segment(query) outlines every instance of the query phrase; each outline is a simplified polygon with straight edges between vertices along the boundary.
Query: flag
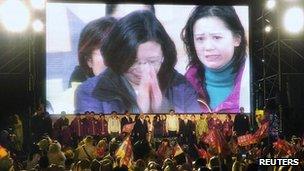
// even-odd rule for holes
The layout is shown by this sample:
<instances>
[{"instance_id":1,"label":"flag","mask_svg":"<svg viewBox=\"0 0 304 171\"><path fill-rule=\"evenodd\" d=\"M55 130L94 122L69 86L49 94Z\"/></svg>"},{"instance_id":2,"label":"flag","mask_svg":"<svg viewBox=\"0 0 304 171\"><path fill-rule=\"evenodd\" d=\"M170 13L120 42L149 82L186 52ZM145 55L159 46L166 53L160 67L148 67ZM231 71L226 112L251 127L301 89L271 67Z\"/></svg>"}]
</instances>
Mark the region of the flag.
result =
<instances>
[{"instance_id":1,"label":"flag","mask_svg":"<svg viewBox=\"0 0 304 171\"><path fill-rule=\"evenodd\" d=\"M208 133L203 140L203 141L216 149L217 149L218 153L226 154L230 152L230 150L226 141L222 133L217 130L212 130L208 132Z\"/></svg>"},{"instance_id":2,"label":"flag","mask_svg":"<svg viewBox=\"0 0 304 171\"><path fill-rule=\"evenodd\" d=\"M199 149L195 144L195 147L198 153L199 157L205 159L209 159L211 157L209 153L205 150L203 149Z\"/></svg>"},{"instance_id":3,"label":"flag","mask_svg":"<svg viewBox=\"0 0 304 171\"><path fill-rule=\"evenodd\" d=\"M128 124L127 124L123 126L122 132L129 133L131 133L134 127L135 123L136 122Z\"/></svg>"},{"instance_id":4,"label":"flag","mask_svg":"<svg viewBox=\"0 0 304 171\"><path fill-rule=\"evenodd\" d=\"M266 122L262 124L259 128L254 134L253 136L258 140L256 141L258 141L268 136L269 123L267 122Z\"/></svg>"},{"instance_id":5,"label":"flag","mask_svg":"<svg viewBox=\"0 0 304 171\"><path fill-rule=\"evenodd\" d=\"M277 141L273 143L273 147L279 150L281 150L289 155L291 155L295 153L295 150L290 143L285 140L279 139Z\"/></svg>"},{"instance_id":6,"label":"flag","mask_svg":"<svg viewBox=\"0 0 304 171\"><path fill-rule=\"evenodd\" d=\"M173 154L174 158L175 157L183 153L183 151L179 144L177 142L175 146L174 145Z\"/></svg>"},{"instance_id":7,"label":"flag","mask_svg":"<svg viewBox=\"0 0 304 171\"><path fill-rule=\"evenodd\" d=\"M245 146L249 145L254 144L258 141L257 140L255 136L251 134L248 134L244 135L237 137L237 141L239 146Z\"/></svg>"},{"instance_id":8,"label":"flag","mask_svg":"<svg viewBox=\"0 0 304 171\"><path fill-rule=\"evenodd\" d=\"M6 149L0 145L0 159L1 159L6 156L8 155L8 153Z\"/></svg>"},{"instance_id":9,"label":"flag","mask_svg":"<svg viewBox=\"0 0 304 171\"><path fill-rule=\"evenodd\" d=\"M130 136L128 137L122 142L121 146L117 149L115 154L116 158L120 158L120 166L123 165L130 166L132 163L133 157L133 153L131 141Z\"/></svg>"}]
</instances>

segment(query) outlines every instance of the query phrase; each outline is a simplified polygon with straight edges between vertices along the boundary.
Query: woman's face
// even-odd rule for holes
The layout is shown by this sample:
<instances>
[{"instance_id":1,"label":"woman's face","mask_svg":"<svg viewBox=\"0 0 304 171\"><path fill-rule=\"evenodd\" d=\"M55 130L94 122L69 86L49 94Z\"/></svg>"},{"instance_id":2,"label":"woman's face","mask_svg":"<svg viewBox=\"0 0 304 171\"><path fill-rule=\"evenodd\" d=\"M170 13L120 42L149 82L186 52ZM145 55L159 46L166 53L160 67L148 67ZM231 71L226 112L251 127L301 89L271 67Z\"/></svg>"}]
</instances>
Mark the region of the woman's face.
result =
<instances>
[{"instance_id":1,"label":"woman's face","mask_svg":"<svg viewBox=\"0 0 304 171\"><path fill-rule=\"evenodd\" d=\"M87 61L88 65L92 70L95 76L98 75L106 69L106 65L105 67L104 62L101 54L99 49L95 49L92 53L92 58Z\"/></svg>"},{"instance_id":2,"label":"woman's face","mask_svg":"<svg viewBox=\"0 0 304 171\"><path fill-rule=\"evenodd\" d=\"M124 75L126 76L129 81L136 85L139 85L141 78L144 77L147 72L147 68L152 68L153 72L158 73L163 60L163 54L161 49L161 45L153 41L148 41L144 43L143 43L138 46L137 53L137 57L135 62L128 70Z\"/></svg>"},{"instance_id":3,"label":"woman's face","mask_svg":"<svg viewBox=\"0 0 304 171\"><path fill-rule=\"evenodd\" d=\"M197 55L199 59L204 65L206 67L213 69L219 69L229 63L233 57L234 52L234 48L239 46L240 42L240 36L234 36L232 32L227 28L222 20L217 17L205 17L196 21L193 29L194 43Z\"/></svg>"}]
</instances>

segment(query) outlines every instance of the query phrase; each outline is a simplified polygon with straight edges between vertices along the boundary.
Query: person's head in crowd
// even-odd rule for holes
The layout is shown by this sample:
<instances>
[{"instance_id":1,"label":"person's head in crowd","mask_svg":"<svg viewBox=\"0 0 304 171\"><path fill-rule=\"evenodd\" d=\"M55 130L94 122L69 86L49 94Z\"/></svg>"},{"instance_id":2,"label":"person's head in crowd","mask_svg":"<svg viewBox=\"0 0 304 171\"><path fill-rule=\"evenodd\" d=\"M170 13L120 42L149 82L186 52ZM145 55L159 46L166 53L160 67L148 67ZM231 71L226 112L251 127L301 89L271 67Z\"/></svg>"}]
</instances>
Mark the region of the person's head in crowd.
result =
<instances>
[{"instance_id":1,"label":"person's head in crowd","mask_svg":"<svg viewBox=\"0 0 304 171\"><path fill-rule=\"evenodd\" d=\"M182 32L182 37L189 59L189 68L186 74L186 78L199 90L200 88L200 96L212 110L216 110L216 107L220 106L225 100L225 96L220 100L216 99L216 94L210 87L210 82L213 81L212 73L226 71L230 74L233 85L240 83L241 79L235 79L238 74L243 72L243 68L245 61L247 43L243 26L233 6L207 6L199 5L192 12ZM231 89L226 93L227 98L231 94L240 91L230 88L231 84L221 87ZM231 105L225 110L237 112L237 108ZM195 85L194 80L201 82L201 88ZM207 112L211 110L208 108L206 107L202 109ZM193 75L194 67L196 71ZM234 103L239 102L235 100Z\"/></svg>"},{"instance_id":2,"label":"person's head in crowd","mask_svg":"<svg viewBox=\"0 0 304 171\"><path fill-rule=\"evenodd\" d=\"M44 138L37 143L38 146L41 151L44 152L48 151L49 147L50 143L51 145L52 140L48 137L46 138Z\"/></svg>"},{"instance_id":3,"label":"person's head in crowd","mask_svg":"<svg viewBox=\"0 0 304 171\"><path fill-rule=\"evenodd\" d=\"M159 122L161 119L160 120L160 116L161 115L157 114L153 117L153 121L155 121Z\"/></svg>"},{"instance_id":4,"label":"person's head in crowd","mask_svg":"<svg viewBox=\"0 0 304 171\"><path fill-rule=\"evenodd\" d=\"M134 171L138 171L145 170L146 166L146 164L144 160L140 159L139 159L135 162Z\"/></svg>"},{"instance_id":5,"label":"person's head in crowd","mask_svg":"<svg viewBox=\"0 0 304 171\"><path fill-rule=\"evenodd\" d=\"M183 163L185 164L179 165L177 166L177 170L180 171L192 171L191 165L187 163Z\"/></svg>"},{"instance_id":6,"label":"person's head in crowd","mask_svg":"<svg viewBox=\"0 0 304 171\"><path fill-rule=\"evenodd\" d=\"M14 114L13 116L12 114L11 121L12 124L17 124L21 122L20 118L18 114Z\"/></svg>"},{"instance_id":7,"label":"person's head in crowd","mask_svg":"<svg viewBox=\"0 0 304 171\"><path fill-rule=\"evenodd\" d=\"M107 147L107 141L104 139L100 140L97 144L97 148L101 148L106 149Z\"/></svg>"},{"instance_id":8,"label":"person's head in crowd","mask_svg":"<svg viewBox=\"0 0 304 171\"><path fill-rule=\"evenodd\" d=\"M113 118L117 118L118 116L117 117L117 112L116 111L112 111L111 114L112 119Z\"/></svg>"},{"instance_id":9,"label":"person's head in crowd","mask_svg":"<svg viewBox=\"0 0 304 171\"><path fill-rule=\"evenodd\" d=\"M197 158L193 163L193 167L194 169L198 169L199 168L207 165L207 160L202 158Z\"/></svg>"},{"instance_id":10,"label":"person's head in crowd","mask_svg":"<svg viewBox=\"0 0 304 171\"><path fill-rule=\"evenodd\" d=\"M230 114L226 114L226 119L227 121L231 121L231 115Z\"/></svg>"},{"instance_id":11,"label":"person's head in crowd","mask_svg":"<svg viewBox=\"0 0 304 171\"><path fill-rule=\"evenodd\" d=\"M149 171L152 170L161 170L161 168L159 164L154 161L149 161L147 167L147 168Z\"/></svg>"},{"instance_id":12,"label":"person's head in crowd","mask_svg":"<svg viewBox=\"0 0 304 171\"><path fill-rule=\"evenodd\" d=\"M190 115L190 120L193 122L197 121L196 120L196 118L194 114Z\"/></svg>"},{"instance_id":13,"label":"person's head in crowd","mask_svg":"<svg viewBox=\"0 0 304 171\"><path fill-rule=\"evenodd\" d=\"M127 109L124 114L125 116L130 117L130 113Z\"/></svg>"},{"instance_id":14,"label":"person's head in crowd","mask_svg":"<svg viewBox=\"0 0 304 171\"><path fill-rule=\"evenodd\" d=\"M94 143L94 138L93 137L89 135L90 136L86 136L85 140L84 138L84 143L87 145L93 145Z\"/></svg>"},{"instance_id":15,"label":"person's head in crowd","mask_svg":"<svg viewBox=\"0 0 304 171\"><path fill-rule=\"evenodd\" d=\"M147 10L153 12L151 13L155 13L155 9L153 5L147 4L106 4L106 16L111 16L116 18L119 19L134 11L141 10Z\"/></svg>"},{"instance_id":16,"label":"person's head in crowd","mask_svg":"<svg viewBox=\"0 0 304 171\"><path fill-rule=\"evenodd\" d=\"M91 163L90 169L92 170L90 171L99 171L101 166L101 163L96 159L94 159Z\"/></svg>"},{"instance_id":17,"label":"person's head in crowd","mask_svg":"<svg viewBox=\"0 0 304 171\"><path fill-rule=\"evenodd\" d=\"M92 110L89 114L89 118L92 119L94 118L95 114L94 110L93 112Z\"/></svg>"},{"instance_id":18,"label":"person's head in crowd","mask_svg":"<svg viewBox=\"0 0 304 171\"><path fill-rule=\"evenodd\" d=\"M90 164L91 164L89 159L82 159L84 160L80 160L77 164L77 168L79 168L81 170L90 170Z\"/></svg>"},{"instance_id":19,"label":"person's head in crowd","mask_svg":"<svg viewBox=\"0 0 304 171\"><path fill-rule=\"evenodd\" d=\"M64 166L55 164L51 164L48 168L47 170L50 171L65 171L65 170Z\"/></svg>"},{"instance_id":20,"label":"person's head in crowd","mask_svg":"<svg viewBox=\"0 0 304 171\"><path fill-rule=\"evenodd\" d=\"M64 151L64 155L65 155L67 159L74 159L75 155L72 148L68 147L70 148L66 148Z\"/></svg>"},{"instance_id":21,"label":"person's head in crowd","mask_svg":"<svg viewBox=\"0 0 304 171\"><path fill-rule=\"evenodd\" d=\"M144 113L140 113L139 115L139 119L142 120L146 119L145 118L145 114Z\"/></svg>"},{"instance_id":22,"label":"person's head in crowd","mask_svg":"<svg viewBox=\"0 0 304 171\"><path fill-rule=\"evenodd\" d=\"M175 112L172 108L169 112L169 113L171 116L176 114L175 113Z\"/></svg>"},{"instance_id":23,"label":"person's head in crowd","mask_svg":"<svg viewBox=\"0 0 304 171\"><path fill-rule=\"evenodd\" d=\"M60 113L60 118L65 119L66 115L66 113L67 112L63 111Z\"/></svg>"},{"instance_id":24,"label":"person's head in crowd","mask_svg":"<svg viewBox=\"0 0 304 171\"><path fill-rule=\"evenodd\" d=\"M121 165L123 166L117 166L113 168L113 171L128 171L128 167L125 165ZM135 169L134 168L134 170L135 170Z\"/></svg>"},{"instance_id":25,"label":"person's head in crowd","mask_svg":"<svg viewBox=\"0 0 304 171\"><path fill-rule=\"evenodd\" d=\"M80 113L76 113L75 116L76 119L80 119L81 114Z\"/></svg>"},{"instance_id":26,"label":"person's head in crowd","mask_svg":"<svg viewBox=\"0 0 304 171\"><path fill-rule=\"evenodd\" d=\"M162 121L166 121L167 117L164 113L162 116L161 114L161 119Z\"/></svg>"},{"instance_id":27,"label":"person's head in crowd","mask_svg":"<svg viewBox=\"0 0 304 171\"><path fill-rule=\"evenodd\" d=\"M206 115L202 113L200 113L200 119L205 119L206 117Z\"/></svg>"},{"instance_id":28,"label":"person's head in crowd","mask_svg":"<svg viewBox=\"0 0 304 171\"><path fill-rule=\"evenodd\" d=\"M210 167L212 170L213 167L220 166L219 158L217 156L213 156L213 158L212 156L209 162Z\"/></svg>"},{"instance_id":29,"label":"person's head in crowd","mask_svg":"<svg viewBox=\"0 0 304 171\"><path fill-rule=\"evenodd\" d=\"M102 56L100 51L100 47L104 42L104 40L107 36L111 30L111 29L116 22L116 19L112 17L103 17L98 19L97 19L90 22L83 28L80 34L79 44L78 45L78 59L80 67L82 68L88 77L96 76L97 75L101 73L106 68L104 64Z\"/></svg>"},{"instance_id":30,"label":"person's head in crowd","mask_svg":"<svg viewBox=\"0 0 304 171\"><path fill-rule=\"evenodd\" d=\"M109 151L111 156L115 156L114 155L119 146L115 138L113 138L109 143Z\"/></svg>"},{"instance_id":31,"label":"person's head in crowd","mask_svg":"<svg viewBox=\"0 0 304 171\"><path fill-rule=\"evenodd\" d=\"M166 146L170 146L170 140L166 138L163 138L161 144L162 142L162 145Z\"/></svg>"},{"instance_id":32,"label":"person's head in crowd","mask_svg":"<svg viewBox=\"0 0 304 171\"><path fill-rule=\"evenodd\" d=\"M240 114L244 114L244 107L240 107L240 108L239 111L240 109Z\"/></svg>"},{"instance_id":33,"label":"person's head in crowd","mask_svg":"<svg viewBox=\"0 0 304 171\"><path fill-rule=\"evenodd\" d=\"M175 165L174 166L174 161L172 159L168 158L164 160L162 168L164 170L173 170Z\"/></svg>"},{"instance_id":34,"label":"person's head in crowd","mask_svg":"<svg viewBox=\"0 0 304 171\"><path fill-rule=\"evenodd\" d=\"M113 28L107 39L108 40L101 48L107 66L119 75L124 75L127 80L134 86L139 86L142 80L148 76L156 75L155 86L159 86L160 90L163 91L168 87L169 81L174 72L174 67L177 62L175 45L160 22L153 13L145 10L143 11L135 11L120 19Z\"/></svg>"},{"instance_id":35,"label":"person's head in crowd","mask_svg":"<svg viewBox=\"0 0 304 171\"><path fill-rule=\"evenodd\" d=\"M150 122L150 116L146 115L145 118L145 119L149 124Z\"/></svg>"},{"instance_id":36,"label":"person's head in crowd","mask_svg":"<svg viewBox=\"0 0 304 171\"><path fill-rule=\"evenodd\" d=\"M99 115L99 119L101 120L105 120L105 114L101 113Z\"/></svg>"},{"instance_id":37,"label":"person's head in crowd","mask_svg":"<svg viewBox=\"0 0 304 171\"><path fill-rule=\"evenodd\" d=\"M101 168L100 166L101 171L105 171L112 170L113 164L112 160L108 159L104 159L100 161L101 163Z\"/></svg>"},{"instance_id":38,"label":"person's head in crowd","mask_svg":"<svg viewBox=\"0 0 304 171\"><path fill-rule=\"evenodd\" d=\"M86 116L90 114L90 112L89 111L85 111L84 114Z\"/></svg>"},{"instance_id":39,"label":"person's head in crowd","mask_svg":"<svg viewBox=\"0 0 304 171\"><path fill-rule=\"evenodd\" d=\"M60 146L59 142L54 142L50 144L48 152L51 153L56 153L61 152L61 144Z\"/></svg>"}]
</instances>

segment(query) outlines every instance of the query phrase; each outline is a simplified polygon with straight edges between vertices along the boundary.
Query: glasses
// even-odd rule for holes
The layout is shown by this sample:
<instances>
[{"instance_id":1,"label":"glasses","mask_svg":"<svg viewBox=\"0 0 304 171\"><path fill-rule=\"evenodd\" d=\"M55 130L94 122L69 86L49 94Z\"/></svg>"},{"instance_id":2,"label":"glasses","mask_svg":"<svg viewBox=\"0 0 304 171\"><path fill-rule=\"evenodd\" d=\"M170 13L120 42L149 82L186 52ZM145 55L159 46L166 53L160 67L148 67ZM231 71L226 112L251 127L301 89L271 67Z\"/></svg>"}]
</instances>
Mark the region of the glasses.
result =
<instances>
[{"instance_id":1,"label":"glasses","mask_svg":"<svg viewBox=\"0 0 304 171\"><path fill-rule=\"evenodd\" d=\"M134 63L131 67L131 69L136 69L140 67L142 65L144 65L149 64L150 66L157 67L161 65L163 61L163 57L161 60L149 60L140 62L138 61Z\"/></svg>"}]
</instances>

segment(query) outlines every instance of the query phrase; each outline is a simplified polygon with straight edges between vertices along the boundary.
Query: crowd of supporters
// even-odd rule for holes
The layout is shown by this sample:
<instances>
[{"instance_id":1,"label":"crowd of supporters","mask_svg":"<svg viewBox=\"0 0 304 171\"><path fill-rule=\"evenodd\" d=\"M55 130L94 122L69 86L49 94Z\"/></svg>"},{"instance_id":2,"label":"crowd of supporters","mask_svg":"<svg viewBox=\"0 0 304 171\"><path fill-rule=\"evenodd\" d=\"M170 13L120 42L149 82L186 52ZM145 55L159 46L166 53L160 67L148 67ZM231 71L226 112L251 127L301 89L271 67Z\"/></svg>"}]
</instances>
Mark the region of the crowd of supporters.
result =
<instances>
[{"instance_id":1,"label":"crowd of supporters","mask_svg":"<svg viewBox=\"0 0 304 171\"><path fill-rule=\"evenodd\" d=\"M18 153L21 149L17 131L20 124L17 117L14 118L13 136L12 141L3 141L3 136L1 132L0 161L0 170L93 170L166 170L263 170L267 169L274 170L303 170L304 146L303 139L294 137L289 141L278 139L271 144L267 135L267 121L263 120L259 122L260 127L256 130L251 129L248 116L244 114L237 114L233 120L229 114L225 115L225 119L221 118L216 114L202 114L198 115L176 114L173 109L167 114L148 115L144 114L132 115L126 111L122 116L113 111L110 116L87 111L84 115L77 114L70 122L63 112L59 119L52 121L48 115L41 108L31 119L32 136L33 142L29 154L24 158L18 157ZM300 166L259 166L257 160L261 158L286 158L300 158Z\"/></svg>"}]
</instances>

